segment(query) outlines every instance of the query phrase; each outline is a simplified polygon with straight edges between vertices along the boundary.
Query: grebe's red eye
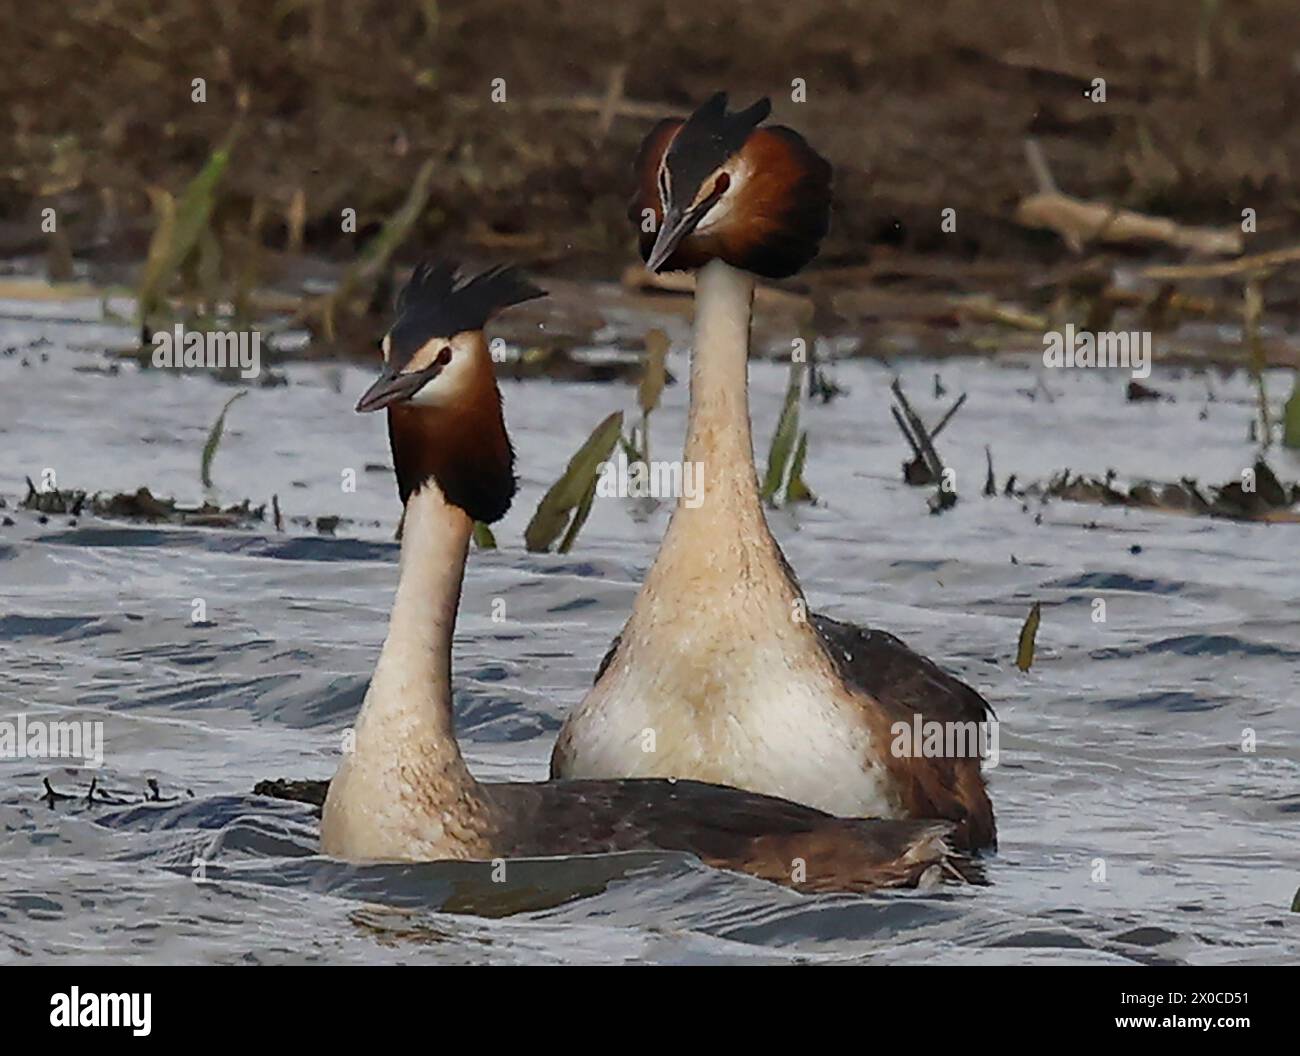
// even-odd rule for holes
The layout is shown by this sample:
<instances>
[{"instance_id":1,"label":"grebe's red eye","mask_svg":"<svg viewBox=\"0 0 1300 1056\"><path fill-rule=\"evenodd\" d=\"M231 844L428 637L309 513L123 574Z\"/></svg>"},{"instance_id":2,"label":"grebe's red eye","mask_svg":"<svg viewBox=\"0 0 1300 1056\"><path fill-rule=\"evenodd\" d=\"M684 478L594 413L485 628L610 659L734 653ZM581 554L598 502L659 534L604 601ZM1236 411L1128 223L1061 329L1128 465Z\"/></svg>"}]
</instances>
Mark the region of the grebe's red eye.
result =
<instances>
[{"instance_id":1,"label":"grebe's red eye","mask_svg":"<svg viewBox=\"0 0 1300 1056\"><path fill-rule=\"evenodd\" d=\"M438 367L444 367L449 364L452 358L452 349L448 346L444 346L438 354L435 363Z\"/></svg>"},{"instance_id":2,"label":"grebe's red eye","mask_svg":"<svg viewBox=\"0 0 1300 1056\"><path fill-rule=\"evenodd\" d=\"M717 197L724 193L729 188L730 182L729 173L725 172L720 173L715 182L712 193L713 197Z\"/></svg>"}]
</instances>

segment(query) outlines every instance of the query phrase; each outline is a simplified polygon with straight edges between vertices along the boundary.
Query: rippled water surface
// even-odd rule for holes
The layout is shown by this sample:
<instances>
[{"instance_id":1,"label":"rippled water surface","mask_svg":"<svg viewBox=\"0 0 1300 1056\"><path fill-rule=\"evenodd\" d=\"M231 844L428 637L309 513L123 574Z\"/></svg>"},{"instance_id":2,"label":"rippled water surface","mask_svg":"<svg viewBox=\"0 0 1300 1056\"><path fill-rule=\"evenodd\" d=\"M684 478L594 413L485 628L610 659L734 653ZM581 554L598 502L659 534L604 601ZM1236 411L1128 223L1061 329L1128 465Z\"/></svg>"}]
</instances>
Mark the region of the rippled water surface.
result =
<instances>
[{"instance_id":1,"label":"rippled water surface","mask_svg":"<svg viewBox=\"0 0 1300 1056\"><path fill-rule=\"evenodd\" d=\"M1 322L0 417L0 488L13 524L0 529L0 716L103 720L106 761L98 782L123 803L41 802L41 781L84 798L89 775L44 760L0 759L0 957L13 961L278 962L750 961L1276 963L1300 960L1300 925L1287 908L1300 880L1300 733L1295 692L1300 671L1300 528L980 497L989 443L999 477L1041 478L1059 468L1222 483L1249 464L1250 389L1241 377L1157 373L1150 381L1177 402L1128 405L1119 374L1053 374L1054 403L1026 395L1036 378L1027 368L981 361L907 362L897 368L923 415L938 417L932 375L970 399L941 439L962 500L942 517L926 513L926 493L899 482L903 443L888 411L890 367L855 361L833 371L851 395L805 412L812 440L806 477L822 503L772 522L817 609L890 628L983 690L1001 717L1000 765L990 773L1002 848L989 862L991 888L809 898L672 855L518 863L507 886L492 884L479 864L348 867L315 854L316 824L308 809L251 796L259 778L329 776L379 650L395 579L397 507L382 420L350 411L369 375L354 367L292 365L288 387L253 390L232 409L213 473L220 501L280 499L288 530L210 530L49 517L14 509L27 477L54 470L59 487L135 490L199 501L198 452L228 389L207 378L123 369L116 377L79 372L120 329L31 317ZM625 503L600 499L571 556L526 554L521 533L544 488L603 414L635 403L630 388L575 384L505 384L505 405L520 459L522 494L497 534L502 550L472 555L456 648L456 719L470 763L486 779L542 779L555 732L627 614L666 523L667 508L638 520ZM787 380L783 367L754 364L752 400L761 459ZM651 424L656 457L674 457L684 430L685 385L676 385ZM1044 604L1037 663L1027 675L1012 663L1018 632L1033 600ZM342 516L335 539L293 519ZM1277 456L1281 476L1300 476L1295 457ZM490 619L495 598L505 599L506 622ZM206 604L206 623L192 622L194 599ZM356 471L356 493L342 490L344 470ZM165 801L144 802L150 777ZM685 378L681 343L669 365Z\"/></svg>"}]
</instances>

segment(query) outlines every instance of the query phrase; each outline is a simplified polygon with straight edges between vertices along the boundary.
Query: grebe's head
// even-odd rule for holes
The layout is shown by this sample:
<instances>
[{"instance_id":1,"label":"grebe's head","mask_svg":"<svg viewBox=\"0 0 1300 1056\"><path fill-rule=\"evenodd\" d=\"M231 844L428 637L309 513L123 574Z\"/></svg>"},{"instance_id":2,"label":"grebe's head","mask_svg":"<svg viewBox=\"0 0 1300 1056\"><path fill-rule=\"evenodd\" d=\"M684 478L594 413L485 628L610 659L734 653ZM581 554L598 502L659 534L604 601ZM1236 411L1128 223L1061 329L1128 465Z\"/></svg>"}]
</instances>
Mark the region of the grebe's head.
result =
<instances>
[{"instance_id":1,"label":"grebe's head","mask_svg":"<svg viewBox=\"0 0 1300 1056\"><path fill-rule=\"evenodd\" d=\"M454 262L419 265L398 297L396 322L380 342L385 369L357 403L359 413L388 409L390 443L402 503L428 483L435 483L447 501L462 508L472 519L489 523L503 517L515 493L514 454L504 423L493 363L482 331L489 317L503 308L546 295L513 268L496 267L466 280L459 279Z\"/></svg>"},{"instance_id":2,"label":"grebe's head","mask_svg":"<svg viewBox=\"0 0 1300 1056\"><path fill-rule=\"evenodd\" d=\"M760 126L772 109L766 97L741 112L727 113L727 94L718 92L685 120L663 119L644 140L637 158L638 189L628 215L641 229L641 254L651 272L694 269L717 257L734 266L772 279L792 275L813 259L828 228L831 196L831 166L797 132L782 126ZM649 211L653 213L654 225L644 223Z\"/></svg>"}]
</instances>

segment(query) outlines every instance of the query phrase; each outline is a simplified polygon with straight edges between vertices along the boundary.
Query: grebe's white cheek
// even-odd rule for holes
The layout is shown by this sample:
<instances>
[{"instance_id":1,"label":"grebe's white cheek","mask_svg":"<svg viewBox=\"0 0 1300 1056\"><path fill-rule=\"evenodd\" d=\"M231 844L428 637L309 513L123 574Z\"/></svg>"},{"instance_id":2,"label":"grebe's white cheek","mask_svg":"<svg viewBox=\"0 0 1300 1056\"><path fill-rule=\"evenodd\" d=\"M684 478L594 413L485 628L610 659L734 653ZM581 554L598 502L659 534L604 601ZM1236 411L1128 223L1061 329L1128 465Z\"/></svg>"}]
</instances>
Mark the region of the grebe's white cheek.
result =
<instances>
[{"instance_id":1,"label":"grebe's white cheek","mask_svg":"<svg viewBox=\"0 0 1300 1056\"><path fill-rule=\"evenodd\" d=\"M391 334L385 334L381 342L381 349L385 364L389 361L391 349Z\"/></svg>"},{"instance_id":2,"label":"grebe's white cheek","mask_svg":"<svg viewBox=\"0 0 1300 1056\"><path fill-rule=\"evenodd\" d=\"M411 404L429 407L448 406L461 400L469 390L473 374L472 363L472 352L452 344L452 359L438 374L418 390L410 399Z\"/></svg>"},{"instance_id":3,"label":"grebe's white cheek","mask_svg":"<svg viewBox=\"0 0 1300 1056\"><path fill-rule=\"evenodd\" d=\"M741 163L724 166L723 170L729 178L728 188L702 218L695 230L699 234L706 235L726 223L732 214L734 206L743 192L743 188L749 174L748 166Z\"/></svg>"}]
</instances>

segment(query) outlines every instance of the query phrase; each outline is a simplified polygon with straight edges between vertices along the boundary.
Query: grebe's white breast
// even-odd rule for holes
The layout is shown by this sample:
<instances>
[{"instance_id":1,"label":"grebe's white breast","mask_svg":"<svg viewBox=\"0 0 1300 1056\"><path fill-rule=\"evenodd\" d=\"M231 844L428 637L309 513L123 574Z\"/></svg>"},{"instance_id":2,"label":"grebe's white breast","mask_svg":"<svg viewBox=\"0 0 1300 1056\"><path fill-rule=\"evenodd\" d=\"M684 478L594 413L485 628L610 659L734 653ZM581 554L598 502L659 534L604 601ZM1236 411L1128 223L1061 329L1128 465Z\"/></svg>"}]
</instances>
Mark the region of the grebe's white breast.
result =
<instances>
[{"instance_id":1,"label":"grebe's white breast","mask_svg":"<svg viewBox=\"0 0 1300 1056\"><path fill-rule=\"evenodd\" d=\"M808 625L747 619L744 602L737 609L719 611L709 604L678 613L670 628L652 627L647 635L633 624L613 661L571 718L561 738L559 776L580 778L629 777L688 777L783 797L843 816L899 817L903 814L881 756L889 746L875 743L861 707L818 652Z\"/></svg>"}]
</instances>

